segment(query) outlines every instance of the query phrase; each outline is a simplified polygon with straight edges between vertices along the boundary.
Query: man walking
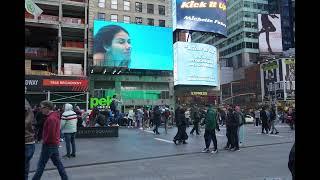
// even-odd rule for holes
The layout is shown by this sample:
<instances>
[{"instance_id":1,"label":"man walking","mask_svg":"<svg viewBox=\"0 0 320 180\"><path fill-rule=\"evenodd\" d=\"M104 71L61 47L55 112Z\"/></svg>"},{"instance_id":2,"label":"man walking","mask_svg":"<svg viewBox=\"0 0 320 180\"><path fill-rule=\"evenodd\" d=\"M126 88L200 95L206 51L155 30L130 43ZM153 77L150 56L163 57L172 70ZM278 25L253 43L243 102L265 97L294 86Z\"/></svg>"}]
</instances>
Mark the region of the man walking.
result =
<instances>
[{"instance_id":1,"label":"man walking","mask_svg":"<svg viewBox=\"0 0 320 180\"><path fill-rule=\"evenodd\" d=\"M40 108L42 113L48 116L44 124L43 131L43 143L40 156L38 163L36 172L33 177L33 180L40 180L47 162L48 162L49 158L51 159L53 163L57 168L61 177L62 180L67 180L68 178L64 167L60 159L59 154L59 149L58 151L60 140L60 118L58 113L53 111L53 103L49 101L42 101L40 104Z\"/></svg>"},{"instance_id":2,"label":"man walking","mask_svg":"<svg viewBox=\"0 0 320 180\"><path fill-rule=\"evenodd\" d=\"M276 118L276 113L274 108L271 108L270 115L271 130L271 133L269 134L273 134L273 133L275 129L275 134L278 134L279 133L277 129L275 128Z\"/></svg>"},{"instance_id":3,"label":"man walking","mask_svg":"<svg viewBox=\"0 0 320 180\"><path fill-rule=\"evenodd\" d=\"M32 126L34 119L34 115L32 111L31 107L28 101L25 98L25 180L28 180L28 176L30 164L30 160L32 159L35 149L35 147L34 130Z\"/></svg>"},{"instance_id":4,"label":"man walking","mask_svg":"<svg viewBox=\"0 0 320 180\"><path fill-rule=\"evenodd\" d=\"M193 124L194 124L193 128L190 132L191 135L193 135L193 132L196 131L196 134L199 135L200 135L199 132L199 126L200 118L199 109L197 107L193 107L192 111L190 112L192 113L191 116L193 120Z\"/></svg>"},{"instance_id":5,"label":"man walking","mask_svg":"<svg viewBox=\"0 0 320 180\"><path fill-rule=\"evenodd\" d=\"M230 133L231 145L231 149L229 150L236 151L240 151L239 146L238 129L239 129L240 121L240 114L235 111L232 111L232 115L230 121Z\"/></svg>"},{"instance_id":6,"label":"man walking","mask_svg":"<svg viewBox=\"0 0 320 180\"><path fill-rule=\"evenodd\" d=\"M262 123L262 132L260 133L264 134L264 130L265 130L267 135L268 133L268 117L266 111L266 107L264 107L263 107L261 112L260 110L260 116Z\"/></svg>"},{"instance_id":7,"label":"man walking","mask_svg":"<svg viewBox=\"0 0 320 180\"><path fill-rule=\"evenodd\" d=\"M214 148L212 152L210 153L216 153L218 152L217 147L217 141L215 131L216 128L219 132L220 131L219 126L217 123L218 114L216 110L214 109L213 108L211 104L208 110L204 123L205 123L205 134L204 132L205 146L206 146L202 152L209 152L209 150L210 144L212 139L214 147Z\"/></svg>"}]
</instances>

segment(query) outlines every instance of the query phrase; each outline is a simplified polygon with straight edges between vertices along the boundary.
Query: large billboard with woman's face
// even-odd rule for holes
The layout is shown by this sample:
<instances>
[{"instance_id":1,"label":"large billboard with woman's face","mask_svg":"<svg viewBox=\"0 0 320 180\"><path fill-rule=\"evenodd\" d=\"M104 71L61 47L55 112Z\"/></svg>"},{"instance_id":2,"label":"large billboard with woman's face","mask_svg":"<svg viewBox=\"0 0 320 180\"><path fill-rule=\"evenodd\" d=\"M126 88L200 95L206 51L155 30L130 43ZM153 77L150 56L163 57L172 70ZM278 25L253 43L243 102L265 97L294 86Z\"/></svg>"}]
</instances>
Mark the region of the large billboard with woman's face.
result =
<instances>
[{"instance_id":1,"label":"large billboard with woman's face","mask_svg":"<svg viewBox=\"0 0 320 180\"><path fill-rule=\"evenodd\" d=\"M93 66L118 67L126 67L130 69L139 69L162 70L173 70L173 34L171 28L141 25L95 20L94 23L94 30L93 35L94 37L93 59Z\"/></svg>"},{"instance_id":2,"label":"large billboard with woman's face","mask_svg":"<svg viewBox=\"0 0 320 180\"><path fill-rule=\"evenodd\" d=\"M227 25L226 19L227 21L226 14L226 0L173 0L172 10L173 20L173 30L179 29L196 31L209 32L217 33L222 35L227 36L227 30L226 23Z\"/></svg>"},{"instance_id":3,"label":"large billboard with woman's face","mask_svg":"<svg viewBox=\"0 0 320 180\"><path fill-rule=\"evenodd\" d=\"M198 85L219 86L220 84L219 77L218 75L217 48L211 45L198 43L176 42L174 45L174 85Z\"/></svg>"}]
</instances>

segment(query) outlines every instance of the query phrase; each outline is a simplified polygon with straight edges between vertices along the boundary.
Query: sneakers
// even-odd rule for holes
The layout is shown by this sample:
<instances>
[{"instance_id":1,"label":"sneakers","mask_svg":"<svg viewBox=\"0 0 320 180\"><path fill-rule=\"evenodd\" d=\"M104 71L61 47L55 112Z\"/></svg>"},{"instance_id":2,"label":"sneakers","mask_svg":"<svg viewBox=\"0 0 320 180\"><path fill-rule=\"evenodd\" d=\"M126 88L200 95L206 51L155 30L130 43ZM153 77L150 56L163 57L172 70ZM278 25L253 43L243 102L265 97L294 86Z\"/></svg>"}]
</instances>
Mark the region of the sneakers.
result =
<instances>
[{"instance_id":1,"label":"sneakers","mask_svg":"<svg viewBox=\"0 0 320 180\"><path fill-rule=\"evenodd\" d=\"M216 149L214 150L210 153L214 154L218 152L218 150Z\"/></svg>"},{"instance_id":2,"label":"sneakers","mask_svg":"<svg viewBox=\"0 0 320 180\"><path fill-rule=\"evenodd\" d=\"M138 129L143 130L143 128L141 127Z\"/></svg>"},{"instance_id":3,"label":"sneakers","mask_svg":"<svg viewBox=\"0 0 320 180\"><path fill-rule=\"evenodd\" d=\"M71 154L71 157L75 158L77 156L75 154Z\"/></svg>"},{"instance_id":4,"label":"sneakers","mask_svg":"<svg viewBox=\"0 0 320 180\"><path fill-rule=\"evenodd\" d=\"M201 151L205 153L211 152L209 150L209 149L210 148L205 148Z\"/></svg>"},{"instance_id":5,"label":"sneakers","mask_svg":"<svg viewBox=\"0 0 320 180\"><path fill-rule=\"evenodd\" d=\"M64 139L62 138L60 138L60 142L64 142Z\"/></svg>"},{"instance_id":6,"label":"sneakers","mask_svg":"<svg viewBox=\"0 0 320 180\"><path fill-rule=\"evenodd\" d=\"M240 149L238 148L233 148L232 151L240 151Z\"/></svg>"},{"instance_id":7,"label":"sneakers","mask_svg":"<svg viewBox=\"0 0 320 180\"><path fill-rule=\"evenodd\" d=\"M71 156L67 154L61 157L65 158L71 158Z\"/></svg>"},{"instance_id":8,"label":"sneakers","mask_svg":"<svg viewBox=\"0 0 320 180\"><path fill-rule=\"evenodd\" d=\"M277 134L279 134L279 132L274 133Z\"/></svg>"},{"instance_id":9,"label":"sneakers","mask_svg":"<svg viewBox=\"0 0 320 180\"><path fill-rule=\"evenodd\" d=\"M229 150L229 148L230 147L226 146L225 145L224 150Z\"/></svg>"}]
</instances>

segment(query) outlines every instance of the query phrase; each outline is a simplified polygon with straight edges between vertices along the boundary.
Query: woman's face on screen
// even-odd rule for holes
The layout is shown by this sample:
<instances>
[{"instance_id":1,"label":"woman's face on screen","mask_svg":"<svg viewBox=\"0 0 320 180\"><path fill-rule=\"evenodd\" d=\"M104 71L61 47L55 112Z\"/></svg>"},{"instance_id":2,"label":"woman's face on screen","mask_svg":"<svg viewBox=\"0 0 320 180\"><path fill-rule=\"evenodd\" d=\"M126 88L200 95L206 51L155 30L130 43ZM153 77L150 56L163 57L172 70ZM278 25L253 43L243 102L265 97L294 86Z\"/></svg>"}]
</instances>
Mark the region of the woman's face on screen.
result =
<instances>
[{"instance_id":1,"label":"woman's face on screen","mask_svg":"<svg viewBox=\"0 0 320 180\"><path fill-rule=\"evenodd\" d=\"M131 57L131 41L129 36L126 32L122 31L121 31L116 34L115 35L112 41L112 43L110 49L110 53L112 60L117 62L121 63L121 61L129 61Z\"/></svg>"}]
</instances>

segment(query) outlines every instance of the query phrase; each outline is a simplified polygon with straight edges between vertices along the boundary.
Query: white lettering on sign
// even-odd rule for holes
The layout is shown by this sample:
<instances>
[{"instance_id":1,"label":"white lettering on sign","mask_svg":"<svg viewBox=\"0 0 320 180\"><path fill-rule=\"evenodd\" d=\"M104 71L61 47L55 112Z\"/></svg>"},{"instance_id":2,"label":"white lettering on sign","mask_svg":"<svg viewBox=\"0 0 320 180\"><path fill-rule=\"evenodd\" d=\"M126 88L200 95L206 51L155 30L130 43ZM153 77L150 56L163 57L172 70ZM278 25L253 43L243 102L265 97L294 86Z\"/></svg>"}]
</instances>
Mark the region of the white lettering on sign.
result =
<instances>
[{"instance_id":1,"label":"white lettering on sign","mask_svg":"<svg viewBox=\"0 0 320 180\"><path fill-rule=\"evenodd\" d=\"M38 85L38 80L25 80L25 85L28 86L33 86Z\"/></svg>"}]
</instances>

